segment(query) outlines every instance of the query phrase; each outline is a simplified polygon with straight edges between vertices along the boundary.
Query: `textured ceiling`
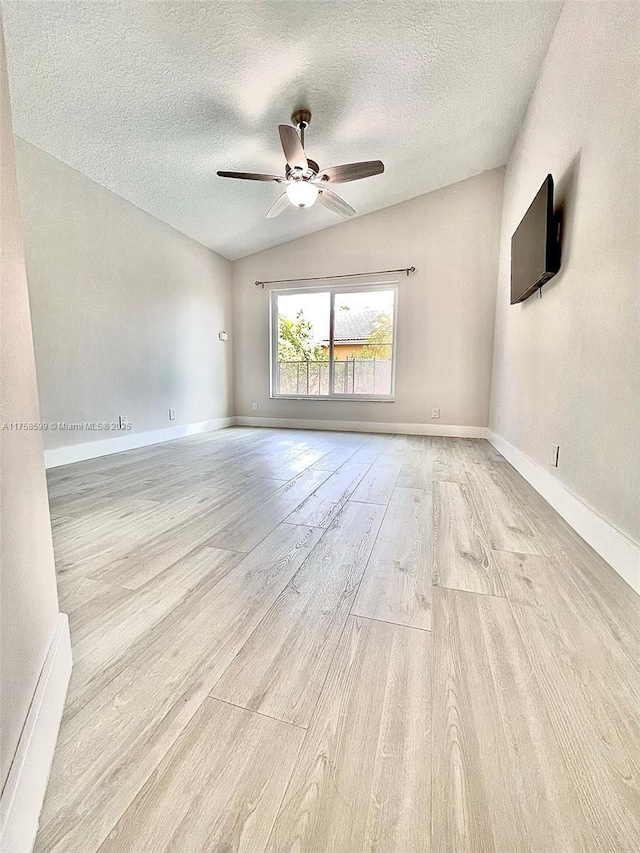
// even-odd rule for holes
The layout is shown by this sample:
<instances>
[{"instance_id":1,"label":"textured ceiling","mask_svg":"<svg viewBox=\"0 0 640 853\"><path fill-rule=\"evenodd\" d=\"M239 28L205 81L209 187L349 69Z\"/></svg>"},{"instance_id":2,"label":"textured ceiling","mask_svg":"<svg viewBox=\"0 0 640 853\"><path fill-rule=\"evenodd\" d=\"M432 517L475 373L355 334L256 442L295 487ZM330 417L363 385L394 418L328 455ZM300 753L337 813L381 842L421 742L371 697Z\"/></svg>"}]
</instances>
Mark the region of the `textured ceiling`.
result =
<instances>
[{"instance_id":1,"label":"textured ceiling","mask_svg":"<svg viewBox=\"0 0 640 853\"><path fill-rule=\"evenodd\" d=\"M265 220L263 215L281 190L275 185L224 180L214 175L217 169L264 171L281 175L284 165L276 124L287 122L295 106L307 106L314 112L306 152L322 166L379 158L386 163L386 174L336 188L362 215L506 163L562 4L551 2L415 2L408 0L321 2L306 0L211 2L20 2L3 2L16 133L89 177L231 260L334 224L340 219L318 205L306 210L288 209L277 219Z\"/></svg>"}]
</instances>

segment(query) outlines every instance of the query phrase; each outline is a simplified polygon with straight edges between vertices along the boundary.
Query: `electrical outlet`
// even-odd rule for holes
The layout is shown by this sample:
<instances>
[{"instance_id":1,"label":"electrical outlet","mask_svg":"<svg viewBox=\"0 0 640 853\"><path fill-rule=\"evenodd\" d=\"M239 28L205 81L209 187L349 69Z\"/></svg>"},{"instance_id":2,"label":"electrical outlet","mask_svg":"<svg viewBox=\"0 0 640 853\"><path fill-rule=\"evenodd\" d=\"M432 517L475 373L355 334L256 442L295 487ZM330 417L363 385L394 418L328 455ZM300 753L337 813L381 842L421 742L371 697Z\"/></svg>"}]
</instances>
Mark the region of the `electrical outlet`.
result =
<instances>
[{"instance_id":1,"label":"electrical outlet","mask_svg":"<svg viewBox=\"0 0 640 853\"><path fill-rule=\"evenodd\" d=\"M440 417L440 408L432 408L431 413L431 418L434 419L439 419Z\"/></svg>"},{"instance_id":2,"label":"electrical outlet","mask_svg":"<svg viewBox=\"0 0 640 853\"><path fill-rule=\"evenodd\" d=\"M120 429L124 429L127 427L128 421L128 417L123 415L119 415L118 418L118 428Z\"/></svg>"},{"instance_id":3,"label":"electrical outlet","mask_svg":"<svg viewBox=\"0 0 640 853\"><path fill-rule=\"evenodd\" d=\"M557 468L559 464L559 455L560 445L553 445L551 464L552 466Z\"/></svg>"},{"instance_id":4,"label":"electrical outlet","mask_svg":"<svg viewBox=\"0 0 640 853\"><path fill-rule=\"evenodd\" d=\"M175 420L176 418L176 410L173 408L169 408L168 413L169 420Z\"/></svg>"},{"instance_id":5,"label":"electrical outlet","mask_svg":"<svg viewBox=\"0 0 640 853\"><path fill-rule=\"evenodd\" d=\"M259 407L258 403L254 401L253 403L252 401L252 410L254 411L258 411Z\"/></svg>"}]
</instances>

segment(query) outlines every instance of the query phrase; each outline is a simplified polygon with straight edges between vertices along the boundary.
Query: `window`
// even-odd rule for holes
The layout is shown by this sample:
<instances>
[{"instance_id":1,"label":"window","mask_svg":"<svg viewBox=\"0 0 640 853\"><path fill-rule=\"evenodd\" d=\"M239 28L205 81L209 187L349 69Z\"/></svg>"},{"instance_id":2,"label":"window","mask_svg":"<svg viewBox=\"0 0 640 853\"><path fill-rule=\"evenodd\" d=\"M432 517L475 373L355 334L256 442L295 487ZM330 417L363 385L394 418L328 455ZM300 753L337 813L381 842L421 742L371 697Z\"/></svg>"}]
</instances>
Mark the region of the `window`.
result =
<instances>
[{"instance_id":1,"label":"window","mask_svg":"<svg viewBox=\"0 0 640 853\"><path fill-rule=\"evenodd\" d=\"M271 396L290 398L393 400L395 354L394 350L397 292L396 283L354 287L308 288L304 290L272 291L271 296Z\"/></svg>"}]
</instances>

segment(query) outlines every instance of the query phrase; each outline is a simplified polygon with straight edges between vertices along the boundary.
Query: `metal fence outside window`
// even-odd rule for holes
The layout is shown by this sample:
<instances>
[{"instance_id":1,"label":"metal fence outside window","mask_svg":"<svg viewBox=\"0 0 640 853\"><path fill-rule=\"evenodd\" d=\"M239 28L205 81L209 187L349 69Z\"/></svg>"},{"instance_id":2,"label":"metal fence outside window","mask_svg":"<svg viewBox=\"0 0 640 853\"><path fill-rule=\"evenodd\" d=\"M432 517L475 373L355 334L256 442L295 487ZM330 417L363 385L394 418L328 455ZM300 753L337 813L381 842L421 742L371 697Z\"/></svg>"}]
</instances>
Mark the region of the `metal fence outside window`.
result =
<instances>
[{"instance_id":1,"label":"metal fence outside window","mask_svg":"<svg viewBox=\"0 0 640 853\"><path fill-rule=\"evenodd\" d=\"M334 362L334 393L338 394L387 395L391 393L391 367L392 363L390 359L349 359ZM278 365L278 393L285 395L308 396L320 396L329 394L329 361L280 361Z\"/></svg>"}]
</instances>

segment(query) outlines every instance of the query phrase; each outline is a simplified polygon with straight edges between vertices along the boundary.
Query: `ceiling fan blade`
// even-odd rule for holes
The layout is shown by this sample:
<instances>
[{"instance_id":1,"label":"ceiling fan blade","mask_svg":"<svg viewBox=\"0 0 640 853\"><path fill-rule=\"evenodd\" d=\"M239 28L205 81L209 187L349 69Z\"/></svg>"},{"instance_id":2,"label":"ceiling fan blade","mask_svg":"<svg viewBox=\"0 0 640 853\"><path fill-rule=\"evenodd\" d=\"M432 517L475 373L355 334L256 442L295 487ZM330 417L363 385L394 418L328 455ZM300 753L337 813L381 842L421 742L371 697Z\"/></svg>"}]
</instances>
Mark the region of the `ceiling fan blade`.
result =
<instances>
[{"instance_id":1,"label":"ceiling fan blade","mask_svg":"<svg viewBox=\"0 0 640 853\"><path fill-rule=\"evenodd\" d=\"M319 188L318 202L334 212L344 216L351 216L356 213L355 209L351 207L348 203L331 191L324 187Z\"/></svg>"},{"instance_id":2,"label":"ceiling fan blade","mask_svg":"<svg viewBox=\"0 0 640 853\"><path fill-rule=\"evenodd\" d=\"M278 128L285 157L290 168L295 168L306 169L308 165L306 156L298 133L295 128L290 125L279 125Z\"/></svg>"},{"instance_id":3,"label":"ceiling fan blade","mask_svg":"<svg viewBox=\"0 0 640 853\"><path fill-rule=\"evenodd\" d=\"M269 209L266 214L266 218L273 218L277 216L285 210L289 204L288 196L287 196L286 192L279 196Z\"/></svg>"},{"instance_id":4,"label":"ceiling fan blade","mask_svg":"<svg viewBox=\"0 0 640 853\"><path fill-rule=\"evenodd\" d=\"M367 161L331 167L320 172L318 179L324 182L335 183L343 183L358 180L382 173L384 172L384 164L379 160L374 161Z\"/></svg>"},{"instance_id":5,"label":"ceiling fan blade","mask_svg":"<svg viewBox=\"0 0 640 853\"><path fill-rule=\"evenodd\" d=\"M283 177L271 175L255 173L223 171L218 171L217 175L221 177L257 181L282 182L285 180Z\"/></svg>"}]
</instances>

